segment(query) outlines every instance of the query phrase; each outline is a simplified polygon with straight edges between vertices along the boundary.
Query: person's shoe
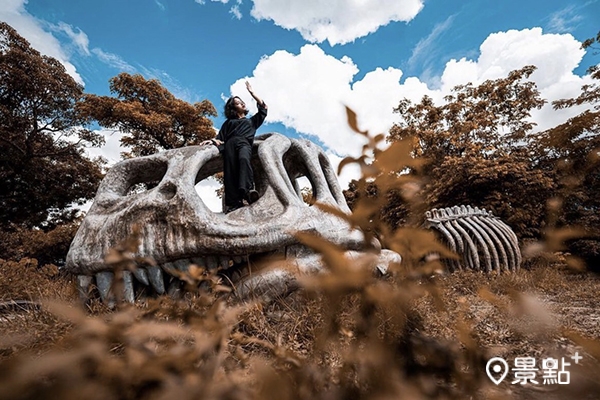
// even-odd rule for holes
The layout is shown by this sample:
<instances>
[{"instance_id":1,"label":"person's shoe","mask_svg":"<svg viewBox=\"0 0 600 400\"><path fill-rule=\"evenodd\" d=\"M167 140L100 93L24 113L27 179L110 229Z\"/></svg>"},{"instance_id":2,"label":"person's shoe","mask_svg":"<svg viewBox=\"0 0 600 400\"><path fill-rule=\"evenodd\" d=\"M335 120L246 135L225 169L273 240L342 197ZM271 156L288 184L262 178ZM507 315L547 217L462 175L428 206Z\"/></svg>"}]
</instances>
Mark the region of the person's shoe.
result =
<instances>
[{"instance_id":1,"label":"person's shoe","mask_svg":"<svg viewBox=\"0 0 600 400\"><path fill-rule=\"evenodd\" d=\"M248 203L251 204L255 203L259 198L259 192L253 189L249 191L248 190L247 199Z\"/></svg>"}]
</instances>

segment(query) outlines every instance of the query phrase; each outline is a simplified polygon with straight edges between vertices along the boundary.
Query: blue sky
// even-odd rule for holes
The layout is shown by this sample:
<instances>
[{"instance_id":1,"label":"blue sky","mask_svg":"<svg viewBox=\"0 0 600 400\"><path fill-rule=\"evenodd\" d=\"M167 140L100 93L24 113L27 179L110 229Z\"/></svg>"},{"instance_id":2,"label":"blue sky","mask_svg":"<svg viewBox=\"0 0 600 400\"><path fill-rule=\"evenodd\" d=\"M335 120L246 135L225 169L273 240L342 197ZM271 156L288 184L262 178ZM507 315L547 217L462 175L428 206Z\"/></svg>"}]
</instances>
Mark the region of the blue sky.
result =
<instances>
[{"instance_id":1,"label":"blue sky","mask_svg":"<svg viewBox=\"0 0 600 400\"><path fill-rule=\"evenodd\" d=\"M306 137L323 145L335 162L345 155L358 153L362 141L345 124L344 104L352 107L358 114L361 127L374 133L385 132L398 118L391 110L404 97L417 101L426 93L440 103L454 85L503 77L511 70L531 63L539 67L532 77L545 99L550 101L576 95L582 84L590 81L584 70L600 61L600 56L580 50L580 42L595 35L600 29L600 0L504 0L492 2L479 0L180 0L0 0L0 19L10 24L39 51L58 58L89 93L109 95L108 79L124 71L158 79L176 96L190 102L208 99L217 107L220 116L213 120L217 128L221 125L223 100L233 92L250 101L243 87L244 80L249 79L255 90L269 105L269 117L260 132L278 131L288 135ZM549 106L533 115L539 129L548 128L581 110L570 110L556 114ZM118 159L118 134L113 133L100 153L112 160Z\"/></svg>"}]
</instances>

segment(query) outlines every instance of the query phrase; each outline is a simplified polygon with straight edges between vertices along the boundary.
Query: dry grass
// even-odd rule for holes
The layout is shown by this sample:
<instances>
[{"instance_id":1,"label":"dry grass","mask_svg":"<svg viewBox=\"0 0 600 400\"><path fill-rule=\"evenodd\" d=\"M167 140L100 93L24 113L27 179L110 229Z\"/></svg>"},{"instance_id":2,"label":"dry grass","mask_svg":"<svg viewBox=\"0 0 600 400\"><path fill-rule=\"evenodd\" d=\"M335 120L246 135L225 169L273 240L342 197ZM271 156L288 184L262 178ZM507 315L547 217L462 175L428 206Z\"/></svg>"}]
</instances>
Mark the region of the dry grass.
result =
<instances>
[{"instance_id":1,"label":"dry grass","mask_svg":"<svg viewBox=\"0 0 600 400\"><path fill-rule=\"evenodd\" d=\"M43 302L43 309L2 310L0 329L0 399L64 398L133 399L180 398L256 399L355 398L463 398L559 399L568 397L593 398L600 388L595 379L599 374L599 309L592 295L600 290L600 279L597 275L572 271L562 265L538 261L514 274L491 275L471 272L382 280L367 280L356 288L321 287L314 281L305 282L307 289L269 305L227 303L209 294L188 294L182 301L163 297L110 311L95 301L82 310L71 281L62 275L49 276L30 262L4 263L0 269L4 300L24 299ZM572 385L545 386L553 391L541 390L542 386L492 385L484 374L486 360L497 355L510 361L516 357L569 357L577 351L583 357L582 366L570 366Z\"/></svg>"},{"instance_id":2,"label":"dry grass","mask_svg":"<svg viewBox=\"0 0 600 400\"><path fill-rule=\"evenodd\" d=\"M574 271L559 263L549 265L541 259L514 274L490 275L472 272L464 272L442 276L437 279L437 286L444 299L445 308L443 312L437 312L430 297L422 298L415 309L422 317L424 330L434 338L456 340L457 324L465 324L471 336L483 350L486 358L501 357L510 362L516 357L533 357L539 360L549 357L557 358L573 356L577 352L584 357L580 366L572 365L571 385L558 387L531 385L523 387L504 385L504 391L491 391L502 397L558 399L573 397L578 398L596 398L598 391L597 377L600 373L600 341L600 307L592 294L600 290L600 276L592 273Z\"/></svg>"},{"instance_id":3,"label":"dry grass","mask_svg":"<svg viewBox=\"0 0 600 400\"><path fill-rule=\"evenodd\" d=\"M61 320L49 312L40 309L38 301L42 299L54 299L72 302L76 300L76 292L71 278L60 273L54 265L47 265L41 268L35 259L23 259L19 262L0 260L0 357L4 358L14 353L18 353L26 349L38 355L48 351L70 331L70 324ZM14 300L22 301L15 305Z\"/></svg>"}]
</instances>

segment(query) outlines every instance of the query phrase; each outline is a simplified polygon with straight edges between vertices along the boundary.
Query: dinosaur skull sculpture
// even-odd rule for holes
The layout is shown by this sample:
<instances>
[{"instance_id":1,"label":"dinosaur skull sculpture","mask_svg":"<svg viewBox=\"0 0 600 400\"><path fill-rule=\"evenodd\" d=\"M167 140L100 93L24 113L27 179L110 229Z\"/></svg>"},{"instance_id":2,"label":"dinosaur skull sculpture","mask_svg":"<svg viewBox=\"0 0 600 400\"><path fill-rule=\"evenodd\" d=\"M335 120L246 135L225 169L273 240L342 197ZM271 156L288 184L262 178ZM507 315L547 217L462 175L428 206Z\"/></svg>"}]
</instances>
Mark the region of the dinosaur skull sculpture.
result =
<instances>
[{"instance_id":1,"label":"dinosaur skull sculpture","mask_svg":"<svg viewBox=\"0 0 600 400\"><path fill-rule=\"evenodd\" d=\"M99 188L95 199L72 243L67 256L66 269L77 275L81 291L86 292L94 277L101 296L108 299L113 276L103 259L108 251L130 236L138 225L140 242L137 256L153 258L158 265L138 269L132 274L126 271L123 275L125 300L134 301L134 286L148 286L161 295L170 285L177 287L180 282L168 275L175 271L185 271L191 263L213 269L231 270L229 275L242 293L290 290L293 284L288 272L272 271L264 275L257 273L245 280L236 272L275 252L294 260L300 272L320 270L320 259L298 243L294 232L312 232L344 248L350 257L366 247L362 233L351 229L344 220L305 203L302 199L297 179L304 176L311 182L314 201L349 212L335 173L323 151L310 141L290 139L278 134L269 134L255 138L253 164L256 188L261 197L255 203L227 214L213 212L204 203L195 190L196 184L222 170L222 162L216 147L192 146L163 152L149 156L122 161L109 170ZM396 253L383 250L374 265L382 271L390 261L400 261ZM134 185L158 181L158 186L142 192L129 192Z\"/></svg>"}]
</instances>

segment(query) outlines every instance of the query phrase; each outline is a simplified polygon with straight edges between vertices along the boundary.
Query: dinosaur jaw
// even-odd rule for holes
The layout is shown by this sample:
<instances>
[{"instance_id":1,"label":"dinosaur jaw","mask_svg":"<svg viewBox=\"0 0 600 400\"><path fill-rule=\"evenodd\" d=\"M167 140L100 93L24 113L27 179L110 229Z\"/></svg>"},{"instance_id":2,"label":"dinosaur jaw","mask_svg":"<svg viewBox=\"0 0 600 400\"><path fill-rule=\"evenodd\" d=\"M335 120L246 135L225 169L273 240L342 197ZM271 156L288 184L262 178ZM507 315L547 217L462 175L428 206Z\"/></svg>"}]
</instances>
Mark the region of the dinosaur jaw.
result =
<instances>
[{"instance_id":1,"label":"dinosaur jaw","mask_svg":"<svg viewBox=\"0 0 600 400\"><path fill-rule=\"evenodd\" d=\"M228 258L221 256L196 257L191 259L182 259L156 266L140 267L132 271L122 271L122 292L117 296L133 304L138 296L154 293L159 295L166 294L178 297L183 288L182 275L192 270L190 266L203 267L217 274L223 284L231 287L235 296L240 299L258 298L266 302L285 296L300 287L297 277L306 274L324 273L326 269L321 256L301 245L288 246L284 251L267 252L243 257ZM350 264L360 265L378 276L386 275L390 264L401 262L401 257L396 253L389 250L382 250L378 253L369 253L353 250L344 251L344 256ZM102 300L111 306L115 304L114 284L115 274L111 271L100 271L93 276L87 275L78 275L78 288L82 301L87 301L91 286L95 283Z\"/></svg>"}]
</instances>

